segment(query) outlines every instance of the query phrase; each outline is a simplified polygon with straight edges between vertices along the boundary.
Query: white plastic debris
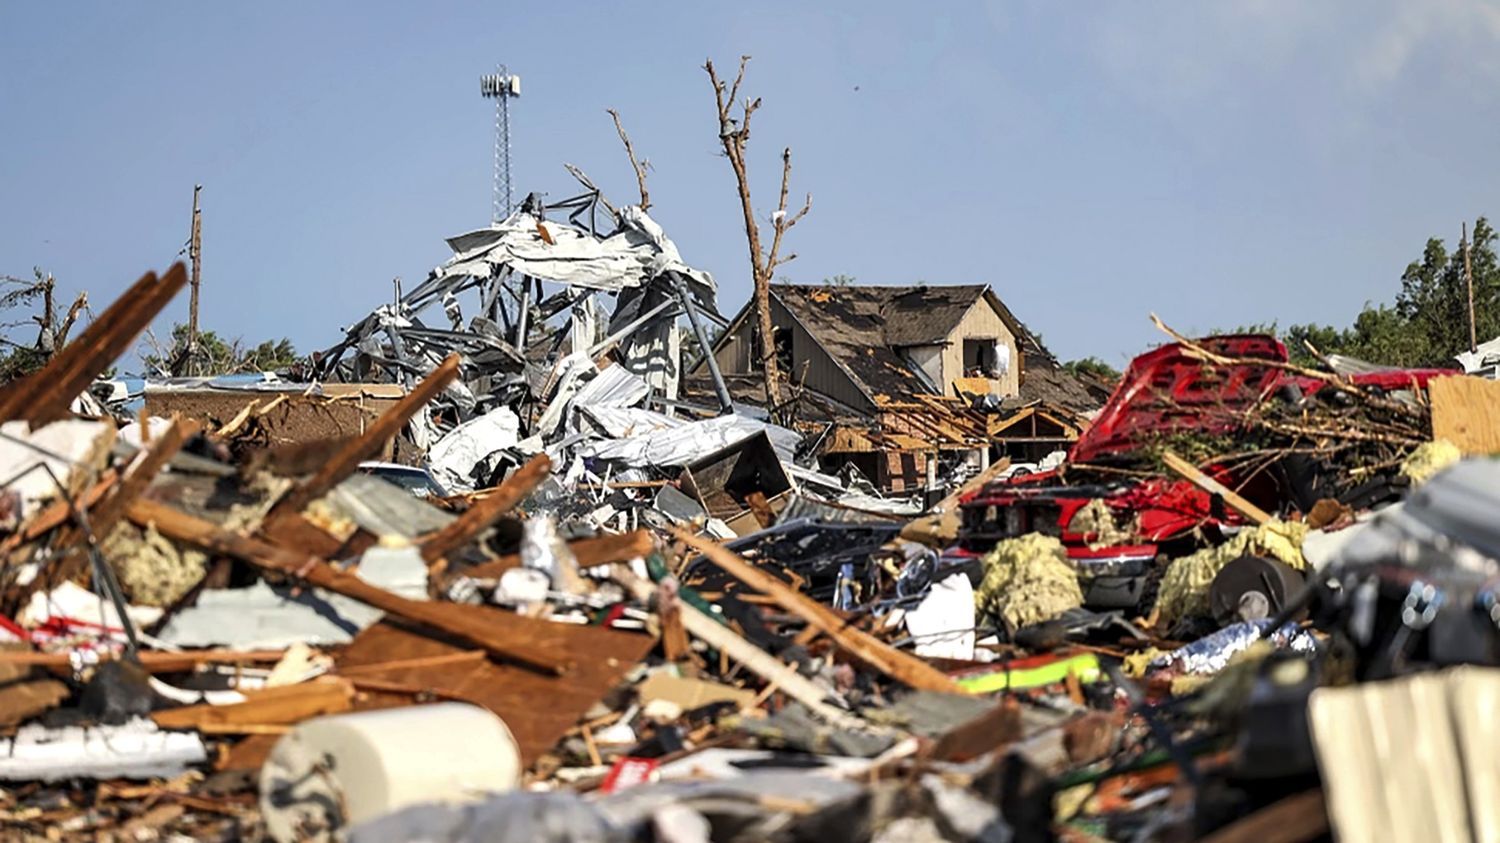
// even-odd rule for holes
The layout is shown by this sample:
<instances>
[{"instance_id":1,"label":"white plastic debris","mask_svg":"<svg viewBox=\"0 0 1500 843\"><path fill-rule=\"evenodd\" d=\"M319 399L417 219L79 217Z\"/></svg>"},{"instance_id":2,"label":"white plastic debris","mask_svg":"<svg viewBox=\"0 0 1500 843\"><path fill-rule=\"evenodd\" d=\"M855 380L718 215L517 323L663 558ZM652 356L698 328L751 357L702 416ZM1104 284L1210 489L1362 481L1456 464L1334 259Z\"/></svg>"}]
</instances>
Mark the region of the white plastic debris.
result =
<instances>
[{"instance_id":1,"label":"white plastic debris","mask_svg":"<svg viewBox=\"0 0 1500 843\"><path fill-rule=\"evenodd\" d=\"M61 584L50 592L34 592L27 604L18 615L17 620L21 626L30 629L45 625L50 619L65 619L116 630L123 630L119 615L111 601L70 581ZM160 619L165 610L158 608L126 605L127 614L137 627L149 626Z\"/></svg>"},{"instance_id":2,"label":"white plastic debris","mask_svg":"<svg viewBox=\"0 0 1500 843\"><path fill-rule=\"evenodd\" d=\"M471 802L490 794L513 790L519 783L522 770L518 746L504 722L483 708L460 703L438 704L319 717L302 723L275 745L260 774L261 811L271 838L279 841L328 840L339 830L417 804Z\"/></svg>"},{"instance_id":3,"label":"white plastic debris","mask_svg":"<svg viewBox=\"0 0 1500 843\"><path fill-rule=\"evenodd\" d=\"M169 778L179 775L190 765L206 762L207 754L201 738L195 733L162 731L150 720L136 719L117 726L47 728L39 724L23 725L13 738L0 739L0 781L54 781L77 778L98 779L136 779Z\"/></svg>"},{"instance_id":4,"label":"white plastic debris","mask_svg":"<svg viewBox=\"0 0 1500 843\"><path fill-rule=\"evenodd\" d=\"M544 572L536 569L521 567L505 571L500 578L492 596L494 602L506 605L515 605L519 607L527 607L545 602L551 585L550 577Z\"/></svg>"},{"instance_id":5,"label":"white plastic debris","mask_svg":"<svg viewBox=\"0 0 1500 843\"><path fill-rule=\"evenodd\" d=\"M72 419L49 424L36 430L29 430L29 422L19 421L7 422L0 426L0 463L7 478L14 477L5 488L20 495L25 512L57 495L57 486L55 480L66 483L75 465L94 450L112 425L101 422Z\"/></svg>"},{"instance_id":6,"label":"white plastic debris","mask_svg":"<svg viewBox=\"0 0 1500 843\"><path fill-rule=\"evenodd\" d=\"M917 608L908 610L905 615L906 628L916 640L915 653L922 657L973 660L975 648L975 608L972 584L966 574L956 573L933 585Z\"/></svg>"}]
</instances>

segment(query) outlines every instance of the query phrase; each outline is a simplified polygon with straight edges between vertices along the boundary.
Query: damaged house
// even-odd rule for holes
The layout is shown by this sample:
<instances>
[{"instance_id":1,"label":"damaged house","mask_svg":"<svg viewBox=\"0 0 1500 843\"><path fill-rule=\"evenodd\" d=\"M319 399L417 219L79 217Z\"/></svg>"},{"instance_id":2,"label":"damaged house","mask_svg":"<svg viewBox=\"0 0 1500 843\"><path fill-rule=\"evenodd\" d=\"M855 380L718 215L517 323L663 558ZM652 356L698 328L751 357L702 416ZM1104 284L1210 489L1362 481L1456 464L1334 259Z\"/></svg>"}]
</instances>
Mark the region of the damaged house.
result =
<instances>
[{"instance_id":1,"label":"damaged house","mask_svg":"<svg viewBox=\"0 0 1500 843\"><path fill-rule=\"evenodd\" d=\"M827 470L851 463L884 490L901 491L933 487L941 463L961 460L985 464L999 456L1033 462L1075 440L1099 399L1068 373L986 284L904 286L779 284L770 288L775 351L783 371L798 394L814 393L837 417L819 453ZM714 358L727 380L758 377L760 353L751 304L744 306L715 344Z\"/></svg>"}]
</instances>

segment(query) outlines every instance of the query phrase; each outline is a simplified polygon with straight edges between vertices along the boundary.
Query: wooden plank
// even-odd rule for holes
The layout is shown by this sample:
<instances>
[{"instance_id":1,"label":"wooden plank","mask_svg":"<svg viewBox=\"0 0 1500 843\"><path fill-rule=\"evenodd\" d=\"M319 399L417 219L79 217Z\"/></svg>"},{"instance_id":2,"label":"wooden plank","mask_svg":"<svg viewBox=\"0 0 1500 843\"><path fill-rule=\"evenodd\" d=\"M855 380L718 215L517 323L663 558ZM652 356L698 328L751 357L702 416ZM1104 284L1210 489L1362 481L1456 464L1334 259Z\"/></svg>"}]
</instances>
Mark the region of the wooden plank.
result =
<instances>
[{"instance_id":1,"label":"wooden plank","mask_svg":"<svg viewBox=\"0 0 1500 843\"><path fill-rule=\"evenodd\" d=\"M1210 477L1188 461L1169 451L1162 453L1162 459L1166 466L1208 493L1221 497L1225 503L1255 524L1262 525L1272 520L1272 516L1215 479Z\"/></svg>"},{"instance_id":2,"label":"wooden plank","mask_svg":"<svg viewBox=\"0 0 1500 843\"><path fill-rule=\"evenodd\" d=\"M182 447L184 443L201 429L201 425L194 421L174 418L166 431L151 443L126 469L122 480L106 498L88 512L89 526L96 537L102 541L124 516L129 504L139 497Z\"/></svg>"},{"instance_id":3,"label":"wooden plank","mask_svg":"<svg viewBox=\"0 0 1500 843\"><path fill-rule=\"evenodd\" d=\"M22 525L21 529L0 541L0 553L7 552L25 543L33 541L68 521L71 517L71 507L66 500L58 498L37 512ZM112 469L107 469L95 484L75 499L76 504L86 509L95 505L118 482L118 474Z\"/></svg>"},{"instance_id":4,"label":"wooden plank","mask_svg":"<svg viewBox=\"0 0 1500 843\"><path fill-rule=\"evenodd\" d=\"M356 709L412 704L411 689L417 688L435 697L462 699L488 709L504 720L517 742L526 765L550 749L617 685L656 646L654 637L599 627L532 621L530 626L545 630L550 642L563 651L579 654L577 668L564 676L551 676L492 661L441 660L437 657L463 654L462 646L414 634L388 619L362 632L336 659L340 674L351 672L366 691L356 703ZM393 693L380 694L375 684L388 683ZM486 608L449 604L458 610Z\"/></svg>"},{"instance_id":5,"label":"wooden plank","mask_svg":"<svg viewBox=\"0 0 1500 843\"><path fill-rule=\"evenodd\" d=\"M1464 455L1485 455L1500 454L1500 382L1469 376L1433 378L1428 385L1431 407L1433 438L1450 440Z\"/></svg>"},{"instance_id":6,"label":"wooden plank","mask_svg":"<svg viewBox=\"0 0 1500 843\"><path fill-rule=\"evenodd\" d=\"M299 512L314 500L325 494L357 468L359 463L378 452L383 443L397 434L418 411L450 384L457 377L460 358L458 354L452 354L403 398L369 425L362 434L349 440L311 477L289 491L268 513L267 522L292 513Z\"/></svg>"},{"instance_id":7,"label":"wooden plank","mask_svg":"<svg viewBox=\"0 0 1500 843\"><path fill-rule=\"evenodd\" d=\"M895 649L865 632L850 625L830 609L798 592L720 545L698 537L680 527L673 532L679 539L702 554L709 560L747 585L773 598L781 608L798 616L817 628L863 664L913 688L963 694L959 684L918 657Z\"/></svg>"},{"instance_id":8,"label":"wooden plank","mask_svg":"<svg viewBox=\"0 0 1500 843\"><path fill-rule=\"evenodd\" d=\"M141 525L153 524L163 536L213 552L233 556L265 570L289 575L317 586L355 599L403 619L450 634L477 645L493 655L546 673L557 674L568 671L572 661L559 661L556 650L538 648L535 636L515 634L526 619L499 610L481 616L461 610L480 608L410 600L367 583L353 573L337 570L321 558L240 535L157 502L141 499L130 505L129 519Z\"/></svg>"},{"instance_id":9,"label":"wooden plank","mask_svg":"<svg viewBox=\"0 0 1500 843\"><path fill-rule=\"evenodd\" d=\"M142 651L138 653L140 664L148 673L168 673L189 671L201 665L218 664L276 663L285 655L285 650L264 650L244 651L222 650L203 650L178 652ZM49 653L30 651L0 651L0 665L19 665L71 670L72 665L71 654L67 652Z\"/></svg>"},{"instance_id":10,"label":"wooden plank","mask_svg":"<svg viewBox=\"0 0 1500 843\"><path fill-rule=\"evenodd\" d=\"M539 454L513 473L491 494L474 502L464 513L441 529L430 534L421 541L421 556L430 565L467 544L530 494L551 472L551 460L546 454Z\"/></svg>"},{"instance_id":11,"label":"wooden plank","mask_svg":"<svg viewBox=\"0 0 1500 843\"><path fill-rule=\"evenodd\" d=\"M610 534L569 542L568 546L581 569L618 562L625 562L648 555L655 549L655 539L650 531L642 529L616 535ZM459 575L481 579L496 579L506 571L520 565L520 554L508 554L495 560L470 567L455 573Z\"/></svg>"},{"instance_id":12,"label":"wooden plank","mask_svg":"<svg viewBox=\"0 0 1500 843\"><path fill-rule=\"evenodd\" d=\"M353 709L354 685L346 679L326 677L315 680L259 692L244 702L225 705L200 704L158 711L151 714L151 719L162 729L193 729L217 734L234 733L234 728L247 725L285 725L322 715L345 712Z\"/></svg>"}]
</instances>

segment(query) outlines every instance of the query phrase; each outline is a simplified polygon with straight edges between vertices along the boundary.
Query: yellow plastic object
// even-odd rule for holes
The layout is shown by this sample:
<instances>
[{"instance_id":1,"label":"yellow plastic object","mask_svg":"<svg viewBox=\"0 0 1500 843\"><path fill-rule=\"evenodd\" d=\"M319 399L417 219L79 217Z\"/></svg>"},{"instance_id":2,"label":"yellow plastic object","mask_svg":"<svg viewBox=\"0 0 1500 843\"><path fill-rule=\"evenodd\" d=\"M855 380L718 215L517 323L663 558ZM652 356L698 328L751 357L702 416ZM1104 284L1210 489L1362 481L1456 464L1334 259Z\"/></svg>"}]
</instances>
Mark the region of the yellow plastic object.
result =
<instances>
[{"instance_id":1,"label":"yellow plastic object","mask_svg":"<svg viewBox=\"0 0 1500 843\"><path fill-rule=\"evenodd\" d=\"M1076 675L1080 682L1089 683L1100 681L1104 674L1094 653L1083 653L1078 655L1032 666L1017 666L1015 662L996 671L956 678L957 683L966 692L978 694L1014 690L1032 689L1065 682L1070 672Z\"/></svg>"}]
</instances>

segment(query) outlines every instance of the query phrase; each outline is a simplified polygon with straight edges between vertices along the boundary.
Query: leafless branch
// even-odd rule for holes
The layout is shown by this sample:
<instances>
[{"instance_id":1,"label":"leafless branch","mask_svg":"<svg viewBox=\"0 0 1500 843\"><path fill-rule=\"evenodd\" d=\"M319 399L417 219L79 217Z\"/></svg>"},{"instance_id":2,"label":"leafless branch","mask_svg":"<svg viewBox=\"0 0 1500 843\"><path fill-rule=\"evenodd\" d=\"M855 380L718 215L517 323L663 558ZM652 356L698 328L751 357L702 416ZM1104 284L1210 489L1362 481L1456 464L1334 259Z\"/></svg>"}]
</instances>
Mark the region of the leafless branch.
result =
<instances>
[{"instance_id":1,"label":"leafless branch","mask_svg":"<svg viewBox=\"0 0 1500 843\"><path fill-rule=\"evenodd\" d=\"M613 119L616 130L624 146L637 179L640 197L639 206L643 211L649 209L651 203L647 186L647 171L650 161L638 160L629 137L622 125L618 112L613 109L606 109Z\"/></svg>"},{"instance_id":2,"label":"leafless branch","mask_svg":"<svg viewBox=\"0 0 1500 843\"><path fill-rule=\"evenodd\" d=\"M770 253L767 258L769 270L795 259L795 254L780 259L779 253L783 235L810 211L812 200L811 193L807 194L804 205L796 214L788 217L787 206L791 168L791 150L789 146L783 150L783 170L777 211L772 216L774 232Z\"/></svg>"},{"instance_id":3,"label":"leafless branch","mask_svg":"<svg viewBox=\"0 0 1500 843\"><path fill-rule=\"evenodd\" d=\"M705 62L704 68L714 88L720 143L735 175L747 238L757 316L755 332L760 341L760 361L765 377L768 404L773 408L781 405L784 377L776 358L773 322L770 307L770 285L776 266L794 259L795 255L779 258L782 239L786 231L807 213L811 204L811 194L799 213L789 218L786 211L790 174L790 148L783 151L783 170L778 209L772 217L773 233L770 252L762 252L761 231L753 210L745 151L752 117L761 104L761 98L744 99L737 123L732 114L738 100L749 56L742 56L733 86L726 86L719 77L711 60Z\"/></svg>"}]
</instances>

